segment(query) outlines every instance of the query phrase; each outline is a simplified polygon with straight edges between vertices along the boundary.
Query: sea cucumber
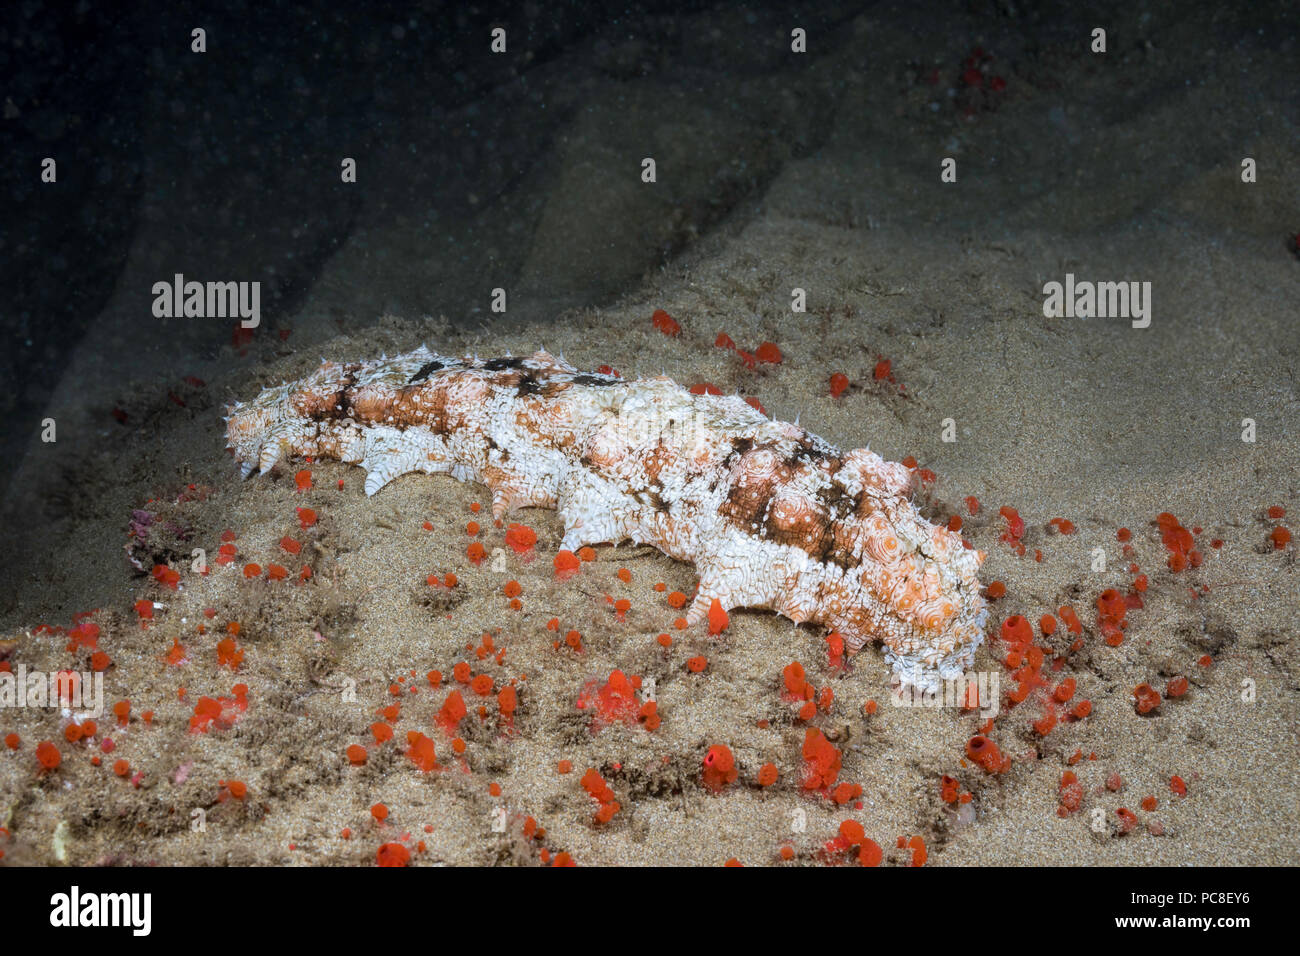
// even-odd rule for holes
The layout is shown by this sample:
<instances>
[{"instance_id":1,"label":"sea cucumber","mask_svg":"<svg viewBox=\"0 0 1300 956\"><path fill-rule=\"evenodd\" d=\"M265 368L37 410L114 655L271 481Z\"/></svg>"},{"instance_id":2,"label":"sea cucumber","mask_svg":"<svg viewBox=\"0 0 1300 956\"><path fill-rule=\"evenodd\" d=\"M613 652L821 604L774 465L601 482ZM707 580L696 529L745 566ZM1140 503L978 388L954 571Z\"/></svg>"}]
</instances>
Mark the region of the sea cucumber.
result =
<instances>
[{"instance_id":1,"label":"sea cucumber","mask_svg":"<svg viewBox=\"0 0 1300 956\"><path fill-rule=\"evenodd\" d=\"M442 357L423 347L403 355L362 363L327 362L302 381L264 390L256 399L229 408L226 440L244 474L266 471L290 456L316 456L364 466L368 496L409 472L443 473L490 488L494 518L521 507L555 508L564 522L563 549L632 540L696 565L700 586L686 617L693 624L705 617L715 597L723 608L769 608L798 623L819 623L842 635L853 651L879 640L898 679L930 691L970 667L988 616L977 575L984 553L965 546L959 535L925 520L911 501L912 471L863 448L846 453L797 425L769 419L738 397L692 394L665 376L629 381L607 374L582 372L549 353L485 360Z\"/></svg>"}]
</instances>

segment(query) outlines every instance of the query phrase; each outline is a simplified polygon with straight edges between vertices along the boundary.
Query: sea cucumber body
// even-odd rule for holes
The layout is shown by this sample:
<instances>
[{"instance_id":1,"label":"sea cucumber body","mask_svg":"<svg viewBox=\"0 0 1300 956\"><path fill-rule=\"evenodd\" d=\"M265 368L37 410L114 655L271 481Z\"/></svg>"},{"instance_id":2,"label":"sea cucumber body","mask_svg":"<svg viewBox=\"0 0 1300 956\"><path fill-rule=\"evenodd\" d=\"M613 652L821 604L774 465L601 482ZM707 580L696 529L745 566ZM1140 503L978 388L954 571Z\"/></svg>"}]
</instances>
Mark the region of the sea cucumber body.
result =
<instances>
[{"instance_id":1,"label":"sea cucumber body","mask_svg":"<svg viewBox=\"0 0 1300 956\"><path fill-rule=\"evenodd\" d=\"M494 518L526 506L558 509L565 529L561 548L632 539L696 565L701 585L686 617L691 624L703 619L715 597L723 608L769 608L798 623L815 622L840 633L854 651L873 639L881 642L898 678L926 690L967 670L984 635L986 613L977 575L984 553L964 547L959 535L925 521L911 502L912 472L863 448L845 453L797 425L768 419L740 398L692 394L666 377L629 381L597 373L583 373L548 353L484 361L441 357L424 349L367 363L326 363L304 380L266 390L253 401L234 405L227 420L227 442L246 476L292 456L317 456L364 466L367 495L409 472L443 473L488 485Z\"/></svg>"}]
</instances>

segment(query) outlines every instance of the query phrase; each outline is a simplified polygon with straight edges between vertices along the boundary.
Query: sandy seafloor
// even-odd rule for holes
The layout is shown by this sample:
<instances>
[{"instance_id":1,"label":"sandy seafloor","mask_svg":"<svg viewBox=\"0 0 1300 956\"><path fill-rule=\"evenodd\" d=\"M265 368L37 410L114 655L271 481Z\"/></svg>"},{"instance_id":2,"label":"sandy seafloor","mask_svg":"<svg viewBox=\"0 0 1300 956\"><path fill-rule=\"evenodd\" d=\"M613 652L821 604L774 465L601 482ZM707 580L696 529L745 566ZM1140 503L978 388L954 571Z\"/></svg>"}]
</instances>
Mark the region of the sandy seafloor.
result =
<instances>
[{"instance_id":1,"label":"sandy seafloor","mask_svg":"<svg viewBox=\"0 0 1300 956\"><path fill-rule=\"evenodd\" d=\"M844 17L833 51L743 75L701 56L713 94L692 96L663 76L611 70L600 83L570 82L542 163L482 205L462 242L500 244L496 275L455 277L450 254L384 205L368 210L293 315L256 336L244 355L178 321L146 338L122 331L137 306L115 295L54 393L57 445L33 443L9 487L3 616L8 661L41 671L87 664L62 635L31 631L97 608L108 703L129 697L133 716L124 730L107 713L93 742L68 744L56 709L0 710L0 734L19 733L21 748L0 751L0 845L6 863L373 865L379 845L407 837L416 864L532 864L563 850L581 865L849 863L824 849L845 819L857 819L893 865L910 861L897 839L921 835L931 864L1291 864L1300 841L1296 545L1273 550L1268 532L1300 517L1300 405L1296 390L1300 264L1285 242L1300 227L1297 101L1268 77L1295 58L1294 36L1210 10L1187 16L1116 9L1115 49L1103 63L1056 34L1027 45L1011 27L954 18L922 36L890 24L886 9ZM241 483L224 451L222 404L308 373L322 356L353 361L420 345L448 354L522 354L542 344L577 366L718 384L839 444L917 460L939 476L923 507L935 521L961 513L966 537L989 554L980 577L1006 584L989 623L1076 607L1086 640L1052 677L1074 677L1093 714L1038 736L1034 700L999 715L990 734L1013 764L995 776L962 761L978 715L888 706L888 667L870 647L839 672L828 665L824 633L763 611L736 611L722 639L670 627L677 614L652 585L692 593L694 569L647 548L604 546L576 579L557 583L550 564L562 531L554 511L517 513L540 538L531 564L508 552L503 572L467 561L465 526L486 489L445 477L407 476L367 499L360 468L316 461L311 491L296 491L293 466ZM174 543L180 590L165 590L125 562L126 525L138 507L175 519L214 558L226 528L237 532L237 562L196 576ZM860 807L801 790L804 728L780 693L782 668L794 660L835 703L813 720L844 752L840 780L861 785ZM1042 284L1065 275L1152 282L1155 314L1144 331L1118 319L1044 319ZM656 679L661 727L590 730L574 699L614 669ZM507 732L492 698L462 723L463 760L432 720L462 659L500 683L518 677L519 709ZM1150 587L1117 649L1097 633L1096 594L1133 581L1115 534L1123 526ZM487 313L485 291L425 313L387 304L445 281L467 292L503 283L522 307L555 317L542 326ZM1164 510L1195 527L1204 565L1173 574L1153 522ZM188 733L195 701L247 684L250 707L230 729ZM975 44L994 52L1005 95L947 94ZM734 751L740 779L717 796L700 786L701 758L717 743ZM1191 691L1144 717L1134 712L1132 687L1187 675ZM592 766L612 785L622 810L602 826L578 779ZM660 161L657 191L609 170L649 141ZM772 340L785 361L751 370L713 342L722 331L745 349ZM245 581L244 561L313 567L310 583ZM431 735L444 770L422 774L403 754L408 730ZM374 746L368 729L404 677L395 740ZM160 224L137 235L127 277L152 277ZM240 622L240 670L217 666L216 644L227 621ZM1002 505L1025 517L1026 557L1000 543ZM1067 768L1084 784L1083 809L1058 817L1058 783ZM583 633L583 653L553 648L549 619ZM945 773L973 795L960 814L939 797ZM614 44L573 51L582 62L640 55ZM597 306L566 304L611 275L618 281ZM62 766L38 774L36 744L57 742ZM996 637L977 653L977 669L1002 671ZM501 664L472 654L486 632L505 653ZM650 325L660 307L682 324L675 339ZM958 158L959 183L938 184L938 159ZM423 583L450 570L460 581L450 596ZM1242 156L1259 160L1259 183L1238 181ZM221 780L247 783L244 800L221 800ZM161 660L176 638L189 654L180 668ZM285 534L308 543L301 559L278 550ZM135 621L140 598L160 605L147 628ZM767 761L781 774L767 790L752 782ZM515 578L524 608L512 612L501 589ZM882 356L904 389L872 378ZM486 550L502 546L504 532L483 520ZM848 375L852 389L832 400L827 378ZM1116 808L1134 810L1139 825L1118 833ZM791 288L807 289L807 313L790 312ZM318 511L317 527L299 529L296 507ZM367 745L366 766L349 766L345 749ZM958 423L956 443L940 441L943 418ZM1241 441L1242 418L1256 421L1257 442ZM521 834L526 815L546 831L543 839ZM632 601L619 622L605 596ZM1092 571L1092 549L1105 549L1108 570ZM1078 528L1063 536L1047 525L1059 516ZM874 62L853 41L892 52ZM102 736L117 748L93 767ZM174 503L192 482L203 500Z\"/></svg>"}]
</instances>

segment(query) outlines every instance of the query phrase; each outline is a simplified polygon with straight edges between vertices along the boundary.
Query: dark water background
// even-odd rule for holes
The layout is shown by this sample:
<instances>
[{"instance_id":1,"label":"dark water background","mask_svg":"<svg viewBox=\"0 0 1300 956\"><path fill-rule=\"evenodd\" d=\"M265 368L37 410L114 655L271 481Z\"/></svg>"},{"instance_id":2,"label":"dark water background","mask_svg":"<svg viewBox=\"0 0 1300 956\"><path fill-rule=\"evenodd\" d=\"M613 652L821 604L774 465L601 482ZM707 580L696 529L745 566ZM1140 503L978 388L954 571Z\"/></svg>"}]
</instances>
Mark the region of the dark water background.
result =
<instances>
[{"instance_id":1,"label":"dark water background","mask_svg":"<svg viewBox=\"0 0 1300 956\"><path fill-rule=\"evenodd\" d=\"M576 104L565 92L577 83L683 70L751 69L764 57L751 32L709 37L714 62L694 60L678 19L709 5L652 2L627 5L544 3L486 5L365 3L81 4L26 2L10 5L0 30L0 93L6 100L2 259L4 412L0 480L4 482L60 376L67 355L109 301L146 214L171 240L154 251L158 279L179 271L198 279L260 279L264 328L271 329L297 306L323 264L357 228L360 195L339 181L339 157L357 156L372 216L415 215L427 233L450 234L467 287L491 269L502 251L472 230L479 212L513 191L550 149L549 137ZM462 313L465 287L385 288L386 273L400 273L409 250L372 249L376 262L369 292L382 307L401 314ZM784 41L776 3L743 8L745 22L765 21L766 55L779 51ZM574 302L598 300L628 277L624 273L568 283ZM229 327L212 323L192 336L191 348L206 352L229 345ZM137 289L141 340L156 334L148 288ZM419 160L401 167L408 175L376 181L375 171L403 152ZM809 29L826 29L848 11L831 7L801 18ZM488 32L497 25L507 29L510 55L491 54ZM48 155L59 161L57 186L39 182L39 162ZM207 30L208 54L190 53L190 31L197 25ZM652 264L672 249L646 248L641 265ZM515 195L511 201L524 208L538 197ZM588 77L555 65L566 58Z\"/></svg>"}]
</instances>

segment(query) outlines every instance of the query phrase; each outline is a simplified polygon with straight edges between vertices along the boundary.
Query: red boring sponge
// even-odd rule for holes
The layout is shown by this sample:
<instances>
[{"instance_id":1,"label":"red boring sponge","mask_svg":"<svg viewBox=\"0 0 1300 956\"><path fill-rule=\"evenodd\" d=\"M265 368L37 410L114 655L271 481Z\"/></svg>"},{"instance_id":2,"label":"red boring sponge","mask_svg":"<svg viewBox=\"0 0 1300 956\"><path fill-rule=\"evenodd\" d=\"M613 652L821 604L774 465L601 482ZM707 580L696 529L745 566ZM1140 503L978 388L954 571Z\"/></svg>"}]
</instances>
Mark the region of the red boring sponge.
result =
<instances>
[{"instance_id":1,"label":"red boring sponge","mask_svg":"<svg viewBox=\"0 0 1300 956\"><path fill-rule=\"evenodd\" d=\"M467 715L467 709L462 696L459 690L453 690L446 699L439 713L435 718L436 723L448 734L453 733L457 725Z\"/></svg>"},{"instance_id":2,"label":"red boring sponge","mask_svg":"<svg viewBox=\"0 0 1300 956\"><path fill-rule=\"evenodd\" d=\"M377 865L381 867L406 867L410 861L410 851L400 843L390 842L380 846L377 852Z\"/></svg>"},{"instance_id":3,"label":"red boring sponge","mask_svg":"<svg viewBox=\"0 0 1300 956\"><path fill-rule=\"evenodd\" d=\"M596 814L596 821L602 824L607 823L621 809L613 791L599 773L593 768L589 768L581 779L581 785L591 798L599 802L599 808Z\"/></svg>"},{"instance_id":4,"label":"red boring sponge","mask_svg":"<svg viewBox=\"0 0 1300 956\"><path fill-rule=\"evenodd\" d=\"M36 756L39 763L44 770L54 770L61 764L62 756L56 745L49 741L42 741L37 745Z\"/></svg>"},{"instance_id":5,"label":"red boring sponge","mask_svg":"<svg viewBox=\"0 0 1300 956\"><path fill-rule=\"evenodd\" d=\"M1003 640L1012 645L1030 645L1033 640L1033 633L1032 628L1027 619L1022 615L1014 615L1004 620L1001 626L1001 636Z\"/></svg>"},{"instance_id":6,"label":"red boring sponge","mask_svg":"<svg viewBox=\"0 0 1300 956\"><path fill-rule=\"evenodd\" d=\"M615 722L636 723L640 714L640 705L637 700L634 682L639 683L639 679L634 677L630 679L620 670L615 670L610 673L608 681L598 687L595 681L589 683L583 690L576 703L576 708L594 712L594 731Z\"/></svg>"},{"instance_id":7,"label":"red boring sponge","mask_svg":"<svg viewBox=\"0 0 1300 956\"><path fill-rule=\"evenodd\" d=\"M577 555L568 550L561 550L556 555L553 561L556 578L560 580L566 580L576 575L580 570L581 562Z\"/></svg>"},{"instance_id":8,"label":"red boring sponge","mask_svg":"<svg viewBox=\"0 0 1300 956\"><path fill-rule=\"evenodd\" d=\"M1097 598L1098 617L1098 625L1107 645L1116 647L1123 643L1125 620L1128 605L1124 597L1114 588L1104 590Z\"/></svg>"},{"instance_id":9,"label":"red boring sponge","mask_svg":"<svg viewBox=\"0 0 1300 956\"><path fill-rule=\"evenodd\" d=\"M1135 700L1135 709L1138 714L1146 714L1158 708L1162 701L1161 694L1145 682L1135 687L1132 693Z\"/></svg>"},{"instance_id":10,"label":"red boring sponge","mask_svg":"<svg viewBox=\"0 0 1300 956\"><path fill-rule=\"evenodd\" d=\"M783 679L785 690L785 696L787 700L811 700L815 693L815 689L806 679L805 670L799 662L795 661L786 666L783 670Z\"/></svg>"},{"instance_id":11,"label":"red boring sponge","mask_svg":"<svg viewBox=\"0 0 1300 956\"><path fill-rule=\"evenodd\" d=\"M1199 567L1202 562L1202 553L1196 550L1192 532L1185 528L1172 513L1164 512L1157 516L1156 523L1161 535L1162 542L1169 553L1168 564L1171 570L1176 573L1188 567Z\"/></svg>"},{"instance_id":12,"label":"red boring sponge","mask_svg":"<svg viewBox=\"0 0 1300 956\"><path fill-rule=\"evenodd\" d=\"M1009 767L1010 761L1002 755L998 747L989 739L982 735L976 735L969 740L966 746L967 757L973 762L984 769L988 773L996 773L1001 772Z\"/></svg>"},{"instance_id":13,"label":"red boring sponge","mask_svg":"<svg viewBox=\"0 0 1300 956\"><path fill-rule=\"evenodd\" d=\"M434 742L427 736L417 731L408 731L408 746L406 756L423 772L428 772L439 768L436 758Z\"/></svg>"},{"instance_id":14,"label":"red boring sponge","mask_svg":"<svg viewBox=\"0 0 1300 956\"><path fill-rule=\"evenodd\" d=\"M515 553L523 555L531 552L537 541L536 531L525 525L517 523L513 523L508 526L506 537L506 542Z\"/></svg>"},{"instance_id":15,"label":"red boring sponge","mask_svg":"<svg viewBox=\"0 0 1300 956\"><path fill-rule=\"evenodd\" d=\"M666 336L675 337L680 334L681 328L678 322L674 319L665 311L661 309L656 309L652 316L652 322L653 326Z\"/></svg>"},{"instance_id":16,"label":"red boring sponge","mask_svg":"<svg viewBox=\"0 0 1300 956\"><path fill-rule=\"evenodd\" d=\"M702 781L705 787L714 793L719 793L723 788L736 780L738 772L735 766L734 756L727 746L719 744L710 747L703 760Z\"/></svg>"},{"instance_id":17,"label":"red boring sponge","mask_svg":"<svg viewBox=\"0 0 1300 956\"><path fill-rule=\"evenodd\" d=\"M841 767L842 755L825 737L819 729L807 728L802 751L805 763L802 785L804 789L810 790L826 788L832 785L836 780Z\"/></svg>"},{"instance_id":18,"label":"red boring sponge","mask_svg":"<svg viewBox=\"0 0 1300 956\"><path fill-rule=\"evenodd\" d=\"M1083 793L1083 788L1076 775L1073 771L1065 771L1061 778L1059 786L1059 794L1061 803L1057 813L1061 816L1065 816L1079 809L1082 803Z\"/></svg>"},{"instance_id":19,"label":"red boring sponge","mask_svg":"<svg viewBox=\"0 0 1300 956\"><path fill-rule=\"evenodd\" d=\"M999 538L1020 555L1024 556L1025 548L1021 540L1025 530L1025 522L1015 509L1008 506L1003 506L998 510L1007 523L1006 529Z\"/></svg>"},{"instance_id":20,"label":"red boring sponge","mask_svg":"<svg viewBox=\"0 0 1300 956\"><path fill-rule=\"evenodd\" d=\"M708 634L717 635L727 628L729 621L729 616L720 603L719 599L714 598L711 602L708 612Z\"/></svg>"}]
</instances>

